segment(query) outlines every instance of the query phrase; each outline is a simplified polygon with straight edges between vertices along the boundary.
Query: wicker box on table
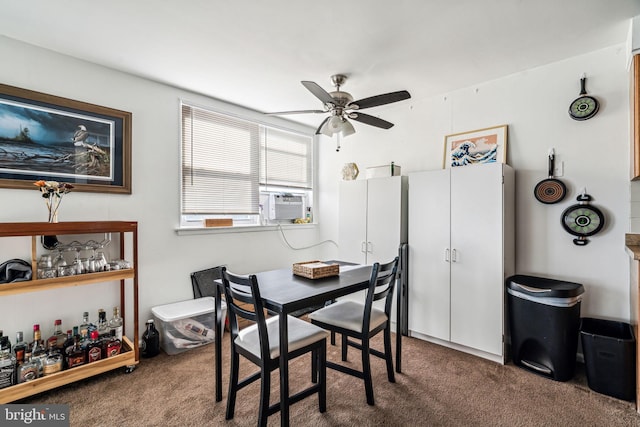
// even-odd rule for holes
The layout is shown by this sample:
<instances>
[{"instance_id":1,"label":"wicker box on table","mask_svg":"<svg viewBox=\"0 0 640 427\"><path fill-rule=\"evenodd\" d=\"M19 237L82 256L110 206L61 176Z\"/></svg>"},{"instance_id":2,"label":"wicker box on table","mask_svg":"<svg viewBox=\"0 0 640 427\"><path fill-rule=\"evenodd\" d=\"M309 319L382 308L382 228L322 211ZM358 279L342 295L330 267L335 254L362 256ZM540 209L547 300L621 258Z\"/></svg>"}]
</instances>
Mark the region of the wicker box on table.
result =
<instances>
[{"instance_id":1,"label":"wicker box on table","mask_svg":"<svg viewBox=\"0 0 640 427\"><path fill-rule=\"evenodd\" d=\"M296 275L312 279L317 279L339 275L339 264L326 264L317 260L312 261L307 261L293 264L293 273Z\"/></svg>"}]
</instances>

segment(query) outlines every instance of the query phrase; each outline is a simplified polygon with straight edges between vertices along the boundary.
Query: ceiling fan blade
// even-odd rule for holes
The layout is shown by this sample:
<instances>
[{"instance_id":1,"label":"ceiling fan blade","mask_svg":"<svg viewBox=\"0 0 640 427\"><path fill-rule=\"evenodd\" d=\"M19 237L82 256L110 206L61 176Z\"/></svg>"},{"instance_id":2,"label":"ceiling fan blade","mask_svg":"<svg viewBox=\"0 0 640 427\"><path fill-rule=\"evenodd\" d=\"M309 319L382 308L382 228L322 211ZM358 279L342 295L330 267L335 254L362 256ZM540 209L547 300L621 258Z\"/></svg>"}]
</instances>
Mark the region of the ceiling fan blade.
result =
<instances>
[{"instance_id":1,"label":"ceiling fan blade","mask_svg":"<svg viewBox=\"0 0 640 427\"><path fill-rule=\"evenodd\" d=\"M317 135L321 134L322 133L321 129L322 130L324 126L330 118L332 116L329 116L324 119L318 127L315 133ZM332 135L327 135L330 136Z\"/></svg>"},{"instance_id":2,"label":"ceiling fan blade","mask_svg":"<svg viewBox=\"0 0 640 427\"><path fill-rule=\"evenodd\" d=\"M327 111L323 110L294 110L292 111L271 112L265 113L262 114L269 115L277 115L298 114L319 113L324 113Z\"/></svg>"},{"instance_id":3,"label":"ceiling fan blade","mask_svg":"<svg viewBox=\"0 0 640 427\"><path fill-rule=\"evenodd\" d=\"M396 102L412 98L408 91L403 90L401 91L393 92L374 96L354 101L348 104L347 108L364 109Z\"/></svg>"},{"instance_id":4,"label":"ceiling fan blade","mask_svg":"<svg viewBox=\"0 0 640 427\"><path fill-rule=\"evenodd\" d=\"M322 104L334 104L334 100L329 93L316 83L311 81L302 81L301 83L314 95L324 103Z\"/></svg>"},{"instance_id":5,"label":"ceiling fan blade","mask_svg":"<svg viewBox=\"0 0 640 427\"><path fill-rule=\"evenodd\" d=\"M378 128L388 129L394 126L394 124L379 118L367 114L354 112L350 113L348 117L359 122L373 126L380 127Z\"/></svg>"}]
</instances>

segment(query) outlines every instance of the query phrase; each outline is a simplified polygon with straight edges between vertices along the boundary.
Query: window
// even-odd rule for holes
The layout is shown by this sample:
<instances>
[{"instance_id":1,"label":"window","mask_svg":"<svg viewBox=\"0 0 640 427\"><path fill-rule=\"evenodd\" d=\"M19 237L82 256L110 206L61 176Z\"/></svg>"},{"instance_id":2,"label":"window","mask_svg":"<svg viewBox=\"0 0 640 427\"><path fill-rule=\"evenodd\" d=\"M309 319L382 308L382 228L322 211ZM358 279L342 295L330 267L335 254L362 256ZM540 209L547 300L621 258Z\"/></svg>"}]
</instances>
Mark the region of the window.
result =
<instances>
[{"instance_id":1,"label":"window","mask_svg":"<svg viewBox=\"0 0 640 427\"><path fill-rule=\"evenodd\" d=\"M201 226L205 218L233 218L235 225L258 225L269 220L268 215L263 215L271 193L290 193L303 196L305 209L311 205L313 186L313 139L311 135L279 128L262 123L183 103L181 109L182 133L182 160L181 209L183 226Z\"/></svg>"}]
</instances>

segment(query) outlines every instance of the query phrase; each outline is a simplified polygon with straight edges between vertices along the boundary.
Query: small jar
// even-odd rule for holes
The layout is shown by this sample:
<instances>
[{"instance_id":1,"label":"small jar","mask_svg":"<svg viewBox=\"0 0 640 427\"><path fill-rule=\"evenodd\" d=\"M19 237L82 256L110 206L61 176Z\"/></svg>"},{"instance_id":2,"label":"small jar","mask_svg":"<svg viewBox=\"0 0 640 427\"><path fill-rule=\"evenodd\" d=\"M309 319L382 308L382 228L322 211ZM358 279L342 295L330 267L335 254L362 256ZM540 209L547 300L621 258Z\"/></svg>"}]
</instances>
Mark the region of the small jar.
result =
<instances>
[{"instance_id":1,"label":"small jar","mask_svg":"<svg viewBox=\"0 0 640 427\"><path fill-rule=\"evenodd\" d=\"M48 279L57 277L57 272L55 268L51 267L39 267L37 270L37 274L38 278L43 279Z\"/></svg>"},{"instance_id":2,"label":"small jar","mask_svg":"<svg viewBox=\"0 0 640 427\"><path fill-rule=\"evenodd\" d=\"M65 266L61 266L57 267L57 271L58 277L63 277L75 275L77 269L75 265L63 265Z\"/></svg>"},{"instance_id":3,"label":"small jar","mask_svg":"<svg viewBox=\"0 0 640 427\"><path fill-rule=\"evenodd\" d=\"M38 267L43 268L49 268L53 266L53 263L51 255L47 254L41 256L38 262Z\"/></svg>"}]
</instances>

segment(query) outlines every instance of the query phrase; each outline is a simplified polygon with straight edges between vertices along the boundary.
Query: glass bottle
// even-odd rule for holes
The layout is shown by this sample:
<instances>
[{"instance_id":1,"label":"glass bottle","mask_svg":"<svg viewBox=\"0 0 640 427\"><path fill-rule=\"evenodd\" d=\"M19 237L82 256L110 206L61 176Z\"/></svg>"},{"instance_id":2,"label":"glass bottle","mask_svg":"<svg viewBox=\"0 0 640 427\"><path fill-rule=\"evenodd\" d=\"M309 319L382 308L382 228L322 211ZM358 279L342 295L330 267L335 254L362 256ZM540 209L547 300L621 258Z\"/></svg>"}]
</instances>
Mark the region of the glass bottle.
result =
<instances>
[{"instance_id":1,"label":"glass bottle","mask_svg":"<svg viewBox=\"0 0 640 427\"><path fill-rule=\"evenodd\" d=\"M16 377L15 373L16 367L16 360L15 356L11 353L9 340L7 336L2 336L0 339L3 343L3 348L0 352L0 389L14 385Z\"/></svg>"},{"instance_id":2,"label":"glass bottle","mask_svg":"<svg viewBox=\"0 0 640 427\"><path fill-rule=\"evenodd\" d=\"M100 337L107 337L109 334L109 326L104 309L99 309L98 314L98 318L96 326Z\"/></svg>"},{"instance_id":3,"label":"glass bottle","mask_svg":"<svg viewBox=\"0 0 640 427\"><path fill-rule=\"evenodd\" d=\"M47 348L51 341L58 349L62 349L62 347L66 338L66 334L62 330L62 320L57 318L54 322L54 327L53 334L48 338L47 343Z\"/></svg>"},{"instance_id":4,"label":"glass bottle","mask_svg":"<svg viewBox=\"0 0 640 427\"><path fill-rule=\"evenodd\" d=\"M121 340L117 336L116 330L112 329L111 332L111 336L106 346L106 350L105 354L107 358L115 356L121 353Z\"/></svg>"},{"instance_id":5,"label":"glass bottle","mask_svg":"<svg viewBox=\"0 0 640 427\"><path fill-rule=\"evenodd\" d=\"M101 343L99 339L99 331L95 330L91 332L90 339L86 347L86 363L96 362L102 358L102 347Z\"/></svg>"},{"instance_id":6,"label":"glass bottle","mask_svg":"<svg viewBox=\"0 0 640 427\"><path fill-rule=\"evenodd\" d=\"M155 327L153 318L146 321L146 329L143 334L142 341L142 345L140 350L142 356L147 358L156 356L159 352L159 333Z\"/></svg>"},{"instance_id":7,"label":"glass bottle","mask_svg":"<svg viewBox=\"0 0 640 427\"><path fill-rule=\"evenodd\" d=\"M17 374L17 383L21 383L31 381L36 379L40 376L39 373L39 363L32 358L28 358L23 364L18 367Z\"/></svg>"},{"instance_id":8,"label":"glass bottle","mask_svg":"<svg viewBox=\"0 0 640 427\"><path fill-rule=\"evenodd\" d=\"M68 368L66 364L67 363L66 358L67 350L74 345L74 338L77 334L77 326L74 326L73 330L67 330L67 334L61 350L61 353L63 365L62 369L66 369Z\"/></svg>"},{"instance_id":9,"label":"glass bottle","mask_svg":"<svg viewBox=\"0 0 640 427\"><path fill-rule=\"evenodd\" d=\"M49 345L47 353L43 360L43 376L50 375L62 371L63 358L61 353L54 341L48 341L48 345Z\"/></svg>"},{"instance_id":10,"label":"glass bottle","mask_svg":"<svg viewBox=\"0 0 640 427\"><path fill-rule=\"evenodd\" d=\"M110 330L115 331L115 335L118 340L122 341L123 329L123 320L121 316L120 317L120 312L119 307L113 307L113 317L109 321L109 326Z\"/></svg>"},{"instance_id":11,"label":"glass bottle","mask_svg":"<svg viewBox=\"0 0 640 427\"><path fill-rule=\"evenodd\" d=\"M2 335L0 330L0 358L4 355L2 354L7 355L7 356L11 354L11 343L8 336L6 336Z\"/></svg>"},{"instance_id":12,"label":"glass bottle","mask_svg":"<svg viewBox=\"0 0 640 427\"><path fill-rule=\"evenodd\" d=\"M39 328L39 324L35 324L33 328L33 340L30 344L31 350L31 354L30 359L38 364L39 376L43 375L42 374L42 361L46 355L46 350L43 341L41 337L41 332Z\"/></svg>"},{"instance_id":13,"label":"glass bottle","mask_svg":"<svg viewBox=\"0 0 640 427\"><path fill-rule=\"evenodd\" d=\"M85 364L85 353L80 344L80 339L77 335L74 338L74 345L68 348L65 357L65 364L69 369L78 366Z\"/></svg>"},{"instance_id":14,"label":"glass bottle","mask_svg":"<svg viewBox=\"0 0 640 427\"><path fill-rule=\"evenodd\" d=\"M84 313L83 311L83 317L82 322L79 326L79 331L81 331L84 329L88 331L94 326L94 325L89 322L89 313L85 311Z\"/></svg>"},{"instance_id":15,"label":"glass bottle","mask_svg":"<svg viewBox=\"0 0 640 427\"><path fill-rule=\"evenodd\" d=\"M16 359L17 365L22 365L25 361L25 355L27 344L23 340L23 333L24 332L20 331L16 333L16 343L13 348L13 353Z\"/></svg>"}]
</instances>

